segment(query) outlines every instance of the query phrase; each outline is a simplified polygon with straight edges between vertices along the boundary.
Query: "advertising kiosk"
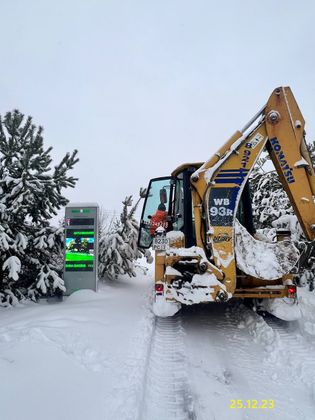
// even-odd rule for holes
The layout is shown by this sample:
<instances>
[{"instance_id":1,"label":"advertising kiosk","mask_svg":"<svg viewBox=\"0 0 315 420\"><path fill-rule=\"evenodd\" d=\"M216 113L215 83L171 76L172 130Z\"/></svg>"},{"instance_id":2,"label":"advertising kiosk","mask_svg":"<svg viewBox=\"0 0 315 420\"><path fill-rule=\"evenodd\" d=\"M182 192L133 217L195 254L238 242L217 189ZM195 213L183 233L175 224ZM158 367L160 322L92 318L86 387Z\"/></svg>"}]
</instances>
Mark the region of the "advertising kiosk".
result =
<instances>
[{"instance_id":1,"label":"advertising kiosk","mask_svg":"<svg viewBox=\"0 0 315 420\"><path fill-rule=\"evenodd\" d=\"M96 291L97 287L98 255L98 205L95 203L69 203L65 210L65 247L64 270L64 279L66 290L66 295L69 295L75 291L83 289L90 289Z\"/></svg>"}]
</instances>

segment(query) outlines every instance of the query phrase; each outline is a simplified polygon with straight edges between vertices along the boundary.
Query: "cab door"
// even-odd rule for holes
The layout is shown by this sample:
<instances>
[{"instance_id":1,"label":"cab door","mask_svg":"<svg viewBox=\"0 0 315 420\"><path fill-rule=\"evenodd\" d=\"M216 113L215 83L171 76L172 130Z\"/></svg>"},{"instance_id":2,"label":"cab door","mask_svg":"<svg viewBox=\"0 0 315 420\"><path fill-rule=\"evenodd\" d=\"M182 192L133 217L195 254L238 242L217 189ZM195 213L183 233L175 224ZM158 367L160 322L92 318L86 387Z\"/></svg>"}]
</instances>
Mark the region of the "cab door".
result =
<instances>
[{"instance_id":1,"label":"cab door","mask_svg":"<svg viewBox=\"0 0 315 420\"><path fill-rule=\"evenodd\" d=\"M161 177L150 180L142 212L138 240L138 244L139 248L151 248L153 238L152 225L152 220L158 211L165 211L160 209L164 209L164 207L168 217L168 223L170 223L172 196L173 181L172 177Z\"/></svg>"}]
</instances>

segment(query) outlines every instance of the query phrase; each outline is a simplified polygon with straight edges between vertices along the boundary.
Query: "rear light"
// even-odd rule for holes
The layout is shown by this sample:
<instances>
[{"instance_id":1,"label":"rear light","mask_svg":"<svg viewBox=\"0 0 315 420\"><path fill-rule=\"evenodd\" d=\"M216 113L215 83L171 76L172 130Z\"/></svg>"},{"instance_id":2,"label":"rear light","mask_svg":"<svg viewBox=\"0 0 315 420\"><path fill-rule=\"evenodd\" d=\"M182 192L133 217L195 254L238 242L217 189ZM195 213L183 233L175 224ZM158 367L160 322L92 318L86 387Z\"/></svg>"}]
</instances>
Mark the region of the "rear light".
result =
<instances>
[{"instance_id":1,"label":"rear light","mask_svg":"<svg viewBox=\"0 0 315 420\"><path fill-rule=\"evenodd\" d=\"M289 285L287 291L288 289L288 296L291 297L295 297L296 295L296 286L294 285Z\"/></svg>"},{"instance_id":2,"label":"rear light","mask_svg":"<svg viewBox=\"0 0 315 420\"><path fill-rule=\"evenodd\" d=\"M165 286L161 283L157 283L159 284L155 284L155 291L158 293L163 293L164 287Z\"/></svg>"}]
</instances>

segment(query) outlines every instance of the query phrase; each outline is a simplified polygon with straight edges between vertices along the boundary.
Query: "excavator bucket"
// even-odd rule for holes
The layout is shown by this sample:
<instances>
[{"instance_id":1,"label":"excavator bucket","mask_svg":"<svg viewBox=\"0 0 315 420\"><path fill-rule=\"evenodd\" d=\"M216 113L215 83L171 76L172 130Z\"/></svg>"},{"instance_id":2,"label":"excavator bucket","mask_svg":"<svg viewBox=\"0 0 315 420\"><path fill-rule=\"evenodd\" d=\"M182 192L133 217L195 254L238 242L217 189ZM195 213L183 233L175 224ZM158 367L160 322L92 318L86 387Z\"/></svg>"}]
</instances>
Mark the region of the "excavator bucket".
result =
<instances>
[{"instance_id":1,"label":"excavator bucket","mask_svg":"<svg viewBox=\"0 0 315 420\"><path fill-rule=\"evenodd\" d=\"M298 250L291 241L282 241L274 243L265 242L258 240L251 236L244 226L236 219L235 222L235 250L237 266L245 273L253 277L265 280L276 280L291 272L298 261L300 255Z\"/></svg>"}]
</instances>

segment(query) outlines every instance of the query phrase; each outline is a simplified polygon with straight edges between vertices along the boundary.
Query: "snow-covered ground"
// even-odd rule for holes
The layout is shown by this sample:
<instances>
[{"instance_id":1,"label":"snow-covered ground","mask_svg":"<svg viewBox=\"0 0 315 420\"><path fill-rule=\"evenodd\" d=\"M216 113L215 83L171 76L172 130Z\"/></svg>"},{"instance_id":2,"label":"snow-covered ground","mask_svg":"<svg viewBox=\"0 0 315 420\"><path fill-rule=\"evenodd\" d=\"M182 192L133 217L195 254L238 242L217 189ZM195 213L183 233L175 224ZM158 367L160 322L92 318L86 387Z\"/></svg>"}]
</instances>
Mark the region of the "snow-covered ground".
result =
<instances>
[{"instance_id":1,"label":"snow-covered ground","mask_svg":"<svg viewBox=\"0 0 315 420\"><path fill-rule=\"evenodd\" d=\"M0 420L148 420L193 419L197 420L251 419L315 419L315 293L300 289L299 296L302 317L299 321L286 322L267 316L263 317L238 302L226 304L211 304L187 307L174 317L167 319L156 319L151 312L153 283L152 277L139 274L137 278L126 278L100 285L99 292L79 291L60 303L27 304L8 309L0 308ZM247 400L274 400L274 408L258 409L230 408L231 400L241 400L245 405Z\"/></svg>"},{"instance_id":2,"label":"snow-covered ground","mask_svg":"<svg viewBox=\"0 0 315 420\"><path fill-rule=\"evenodd\" d=\"M0 309L0 402L1 420L75 420L122 419L137 418L140 405L146 358L152 334L153 316L150 312L152 283L146 278L140 277L131 281L126 279L105 285L101 284L98 294L87 290L76 292L62 303L49 304L45 303L21 305L11 309Z\"/></svg>"},{"instance_id":3,"label":"snow-covered ground","mask_svg":"<svg viewBox=\"0 0 315 420\"><path fill-rule=\"evenodd\" d=\"M194 391L194 397L196 418L201 420L212 419L306 419L311 420L315 419L315 335L309 341L302 334L297 321L293 322L282 321L266 314L263 318L242 304L236 302L228 305L212 305L189 308L183 313L183 324L185 329L186 344L192 381L191 387ZM241 400L243 405L248 405L247 400L257 400L259 405L265 400L273 400L274 408L267 409L230 408L231 400ZM313 302L315 305L315 294Z\"/></svg>"}]
</instances>

